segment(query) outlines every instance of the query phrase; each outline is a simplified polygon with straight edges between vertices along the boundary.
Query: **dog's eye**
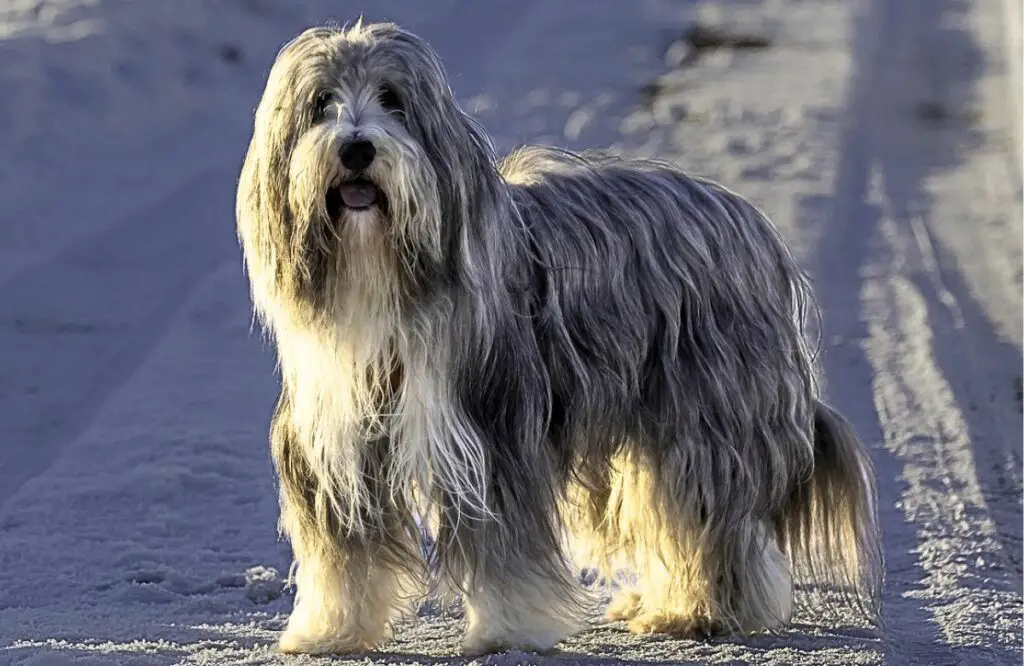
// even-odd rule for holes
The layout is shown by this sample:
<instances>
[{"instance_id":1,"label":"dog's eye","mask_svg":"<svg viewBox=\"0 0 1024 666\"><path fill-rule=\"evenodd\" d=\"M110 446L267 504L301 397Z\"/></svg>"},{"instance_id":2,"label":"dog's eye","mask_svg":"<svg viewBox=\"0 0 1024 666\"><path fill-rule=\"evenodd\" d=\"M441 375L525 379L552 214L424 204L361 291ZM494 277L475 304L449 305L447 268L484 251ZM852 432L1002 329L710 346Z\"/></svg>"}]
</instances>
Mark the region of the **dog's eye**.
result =
<instances>
[{"instance_id":1,"label":"dog's eye","mask_svg":"<svg viewBox=\"0 0 1024 666\"><path fill-rule=\"evenodd\" d=\"M403 109L401 100L396 91L390 85L383 85L378 92L378 101L383 110L390 112L393 111L402 111Z\"/></svg>"},{"instance_id":2,"label":"dog's eye","mask_svg":"<svg viewBox=\"0 0 1024 666\"><path fill-rule=\"evenodd\" d=\"M315 120L319 120L323 118L329 106L336 101L335 93L329 90L322 90L317 96L314 108L314 116Z\"/></svg>"}]
</instances>

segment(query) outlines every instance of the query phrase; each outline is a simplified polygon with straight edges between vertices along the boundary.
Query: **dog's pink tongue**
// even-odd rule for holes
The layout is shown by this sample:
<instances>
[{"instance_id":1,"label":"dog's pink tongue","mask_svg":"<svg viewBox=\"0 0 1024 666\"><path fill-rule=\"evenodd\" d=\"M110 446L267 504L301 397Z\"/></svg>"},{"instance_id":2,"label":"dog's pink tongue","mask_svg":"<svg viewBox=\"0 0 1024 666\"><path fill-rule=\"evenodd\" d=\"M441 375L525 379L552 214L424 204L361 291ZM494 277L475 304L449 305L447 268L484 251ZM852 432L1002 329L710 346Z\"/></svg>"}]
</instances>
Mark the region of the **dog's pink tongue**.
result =
<instances>
[{"instance_id":1,"label":"dog's pink tongue","mask_svg":"<svg viewBox=\"0 0 1024 666\"><path fill-rule=\"evenodd\" d=\"M339 190L343 201L346 206L350 208L365 208L374 204L377 199L377 189L372 183L360 182L351 182L340 185Z\"/></svg>"}]
</instances>

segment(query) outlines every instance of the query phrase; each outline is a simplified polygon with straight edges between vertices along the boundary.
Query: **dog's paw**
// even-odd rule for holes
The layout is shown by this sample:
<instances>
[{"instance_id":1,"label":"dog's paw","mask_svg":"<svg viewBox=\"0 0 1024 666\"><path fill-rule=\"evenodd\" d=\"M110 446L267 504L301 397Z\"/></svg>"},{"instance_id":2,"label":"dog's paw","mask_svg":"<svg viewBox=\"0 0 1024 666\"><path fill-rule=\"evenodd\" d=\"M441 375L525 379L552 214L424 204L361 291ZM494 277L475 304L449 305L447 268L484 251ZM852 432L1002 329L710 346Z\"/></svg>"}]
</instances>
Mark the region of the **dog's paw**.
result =
<instances>
[{"instance_id":1,"label":"dog's paw","mask_svg":"<svg viewBox=\"0 0 1024 666\"><path fill-rule=\"evenodd\" d=\"M286 654L337 655L360 653L370 651L374 646L371 642L348 636L324 635L312 635L293 630L286 630L279 639L278 646L279 651Z\"/></svg>"},{"instance_id":2,"label":"dog's paw","mask_svg":"<svg viewBox=\"0 0 1024 666\"><path fill-rule=\"evenodd\" d=\"M532 636L526 637L467 636L463 641L462 651L463 655L469 658L479 657L484 655L512 651L528 652L542 654L550 652L561 638Z\"/></svg>"},{"instance_id":3,"label":"dog's paw","mask_svg":"<svg viewBox=\"0 0 1024 666\"><path fill-rule=\"evenodd\" d=\"M722 634L724 629L721 624L705 616L662 610L639 613L628 622L627 627L631 633L643 635L656 634L665 634L681 638L698 639L704 639Z\"/></svg>"},{"instance_id":4,"label":"dog's paw","mask_svg":"<svg viewBox=\"0 0 1024 666\"><path fill-rule=\"evenodd\" d=\"M549 652L560 642L574 631L575 625L557 618L548 618L549 621L529 626L499 629L471 625L463 640L463 654L468 657L476 657L487 654L511 651L529 652L542 654Z\"/></svg>"},{"instance_id":5,"label":"dog's paw","mask_svg":"<svg viewBox=\"0 0 1024 666\"><path fill-rule=\"evenodd\" d=\"M641 613L642 607L642 602L641 595L636 590L625 590L616 595L609 604L605 613L608 620L615 621L630 620L636 617Z\"/></svg>"}]
</instances>

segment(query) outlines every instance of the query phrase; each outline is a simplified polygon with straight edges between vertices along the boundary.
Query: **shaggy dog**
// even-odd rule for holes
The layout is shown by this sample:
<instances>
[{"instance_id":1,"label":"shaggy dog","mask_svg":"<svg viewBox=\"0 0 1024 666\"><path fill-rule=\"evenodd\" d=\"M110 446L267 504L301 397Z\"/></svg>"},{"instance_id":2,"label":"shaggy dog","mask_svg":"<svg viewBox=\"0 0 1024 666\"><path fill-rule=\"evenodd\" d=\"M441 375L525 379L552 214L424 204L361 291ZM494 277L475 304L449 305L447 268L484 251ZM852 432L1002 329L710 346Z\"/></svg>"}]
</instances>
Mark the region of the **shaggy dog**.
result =
<instances>
[{"instance_id":1,"label":"shaggy dog","mask_svg":"<svg viewBox=\"0 0 1024 666\"><path fill-rule=\"evenodd\" d=\"M627 620L630 630L692 636L778 628L792 618L794 572L874 616L881 568L870 464L844 418L820 401L804 321L815 306L807 281L769 219L739 195L668 165L527 146L499 162L485 132L458 107L437 54L423 40L393 25L358 23L347 28L311 28L283 47L269 75L238 187L237 224L256 310L277 347L283 384L270 431L281 493L281 526L295 552L296 601L279 647L286 652L345 653L375 647L430 582L465 602L467 655L506 649L547 650L581 626L590 600L568 563L581 554L607 575L627 566L638 580L611 602L609 617ZM420 525L427 525L437 546L426 560L419 541Z\"/></svg>"}]
</instances>

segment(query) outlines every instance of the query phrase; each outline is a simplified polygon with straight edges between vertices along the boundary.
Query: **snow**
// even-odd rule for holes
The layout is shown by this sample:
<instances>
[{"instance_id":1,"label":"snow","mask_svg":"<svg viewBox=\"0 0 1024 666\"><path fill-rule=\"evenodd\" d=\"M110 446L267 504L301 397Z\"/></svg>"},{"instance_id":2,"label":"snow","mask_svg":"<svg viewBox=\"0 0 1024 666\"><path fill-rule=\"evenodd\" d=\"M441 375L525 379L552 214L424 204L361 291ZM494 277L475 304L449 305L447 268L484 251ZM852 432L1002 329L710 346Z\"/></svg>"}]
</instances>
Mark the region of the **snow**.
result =
<instances>
[{"instance_id":1,"label":"snow","mask_svg":"<svg viewBox=\"0 0 1024 666\"><path fill-rule=\"evenodd\" d=\"M1019 3L982 0L747 0L606 2L519 0L348 3L257 0L10 0L0 8L0 424L0 665L324 663L318 659L278 656L272 646L292 601L283 584L290 553L276 534L277 507L266 433L276 388L272 353L255 330L233 227L233 190L266 71L279 45L308 25L357 17L397 20L436 44L459 94L505 149L525 140L664 157L743 192L771 214L815 279L823 305L828 392L871 446L878 473L888 569L884 631L816 622L810 613L781 635L697 642L633 637L616 625L595 625L563 646L560 662L815 664L1007 664L1021 661L1021 68ZM460 621L426 613L365 662L429 663L456 658ZM771 37L769 49L704 51L685 59L679 36L696 21ZM488 657L487 663L510 664L541 659L516 653Z\"/></svg>"}]
</instances>

